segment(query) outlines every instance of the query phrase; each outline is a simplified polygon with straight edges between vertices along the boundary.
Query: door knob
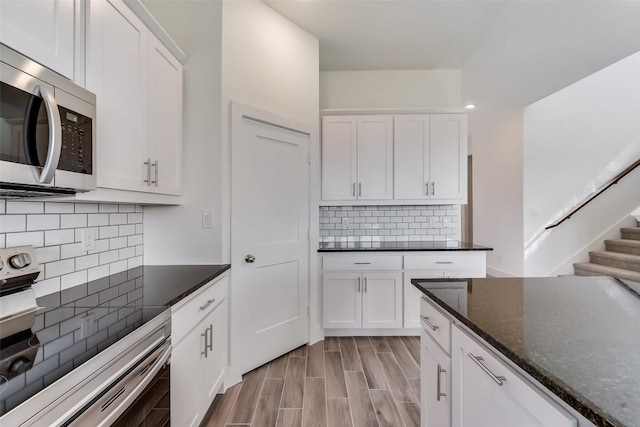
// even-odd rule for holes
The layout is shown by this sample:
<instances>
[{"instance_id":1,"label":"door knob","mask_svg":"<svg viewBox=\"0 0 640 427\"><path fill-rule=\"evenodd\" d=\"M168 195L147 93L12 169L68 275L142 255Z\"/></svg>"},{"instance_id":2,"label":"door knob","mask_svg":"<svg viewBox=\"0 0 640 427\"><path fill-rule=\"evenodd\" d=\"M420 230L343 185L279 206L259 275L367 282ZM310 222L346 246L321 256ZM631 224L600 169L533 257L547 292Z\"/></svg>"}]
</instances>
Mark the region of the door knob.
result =
<instances>
[{"instance_id":1,"label":"door knob","mask_svg":"<svg viewBox=\"0 0 640 427\"><path fill-rule=\"evenodd\" d=\"M245 261L248 263L254 263L255 259L254 255L248 254L245 257Z\"/></svg>"}]
</instances>

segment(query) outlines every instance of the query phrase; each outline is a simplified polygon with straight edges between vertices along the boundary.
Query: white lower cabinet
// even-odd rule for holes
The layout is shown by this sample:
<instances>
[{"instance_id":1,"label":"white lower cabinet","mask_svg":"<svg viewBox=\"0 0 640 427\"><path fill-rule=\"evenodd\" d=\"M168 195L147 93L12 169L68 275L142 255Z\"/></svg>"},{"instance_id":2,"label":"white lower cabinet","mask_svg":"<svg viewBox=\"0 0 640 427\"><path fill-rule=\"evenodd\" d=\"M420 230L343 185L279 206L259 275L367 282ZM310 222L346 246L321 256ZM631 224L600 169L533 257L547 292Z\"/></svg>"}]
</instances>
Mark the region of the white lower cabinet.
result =
<instances>
[{"instance_id":1,"label":"white lower cabinet","mask_svg":"<svg viewBox=\"0 0 640 427\"><path fill-rule=\"evenodd\" d=\"M577 426L577 420L540 390L493 355L485 346L480 344L455 326L452 332L453 381L452 386L452 426L457 427L566 427Z\"/></svg>"},{"instance_id":2,"label":"white lower cabinet","mask_svg":"<svg viewBox=\"0 0 640 427\"><path fill-rule=\"evenodd\" d=\"M170 389L171 411L171 424L178 426L198 426L223 383L227 367L228 329L228 318L227 297L228 278L224 275L198 291L196 295L188 297L188 301L179 303L172 311L172 345Z\"/></svg>"},{"instance_id":3,"label":"white lower cabinet","mask_svg":"<svg viewBox=\"0 0 640 427\"><path fill-rule=\"evenodd\" d=\"M440 427L451 426L451 357L423 330L421 334L421 410L423 414L421 418L421 427Z\"/></svg>"},{"instance_id":4,"label":"white lower cabinet","mask_svg":"<svg viewBox=\"0 0 640 427\"><path fill-rule=\"evenodd\" d=\"M324 327L329 329L340 328L400 328L402 324L402 273L396 272L325 272L323 278L323 287Z\"/></svg>"}]
</instances>

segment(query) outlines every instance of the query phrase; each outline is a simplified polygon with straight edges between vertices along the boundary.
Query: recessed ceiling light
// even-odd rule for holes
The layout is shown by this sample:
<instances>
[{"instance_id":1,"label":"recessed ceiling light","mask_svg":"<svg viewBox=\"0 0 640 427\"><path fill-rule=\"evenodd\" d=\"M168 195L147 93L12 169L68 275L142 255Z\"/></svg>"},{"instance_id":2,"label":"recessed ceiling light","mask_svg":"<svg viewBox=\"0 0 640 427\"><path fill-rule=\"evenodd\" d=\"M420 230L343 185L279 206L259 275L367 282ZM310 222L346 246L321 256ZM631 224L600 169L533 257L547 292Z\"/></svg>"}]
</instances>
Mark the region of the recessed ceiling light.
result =
<instances>
[{"instance_id":1,"label":"recessed ceiling light","mask_svg":"<svg viewBox=\"0 0 640 427\"><path fill-rule=\"evenodd\" d=\"M476 108L476 105L474 104L468 104L464 106L466 107L464 108L471 110Z\"/></svg>"}]
</instances>

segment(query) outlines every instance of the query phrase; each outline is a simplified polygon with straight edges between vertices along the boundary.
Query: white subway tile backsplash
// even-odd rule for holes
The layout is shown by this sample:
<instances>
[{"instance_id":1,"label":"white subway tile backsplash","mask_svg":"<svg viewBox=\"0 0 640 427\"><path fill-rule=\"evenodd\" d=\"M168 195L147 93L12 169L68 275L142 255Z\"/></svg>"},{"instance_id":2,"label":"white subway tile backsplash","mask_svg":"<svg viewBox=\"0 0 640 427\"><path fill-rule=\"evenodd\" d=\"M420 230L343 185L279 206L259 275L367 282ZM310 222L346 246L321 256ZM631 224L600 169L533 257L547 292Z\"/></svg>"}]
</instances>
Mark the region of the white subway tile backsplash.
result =
<instances>
[{"instance_id":1,"label":"white subway tile backsplash","mask_svg":"<svg viewBox=\"0 0 640 427\"><path fill-rule=\"evenodd\" d=\"M27 231L44 230L56 230L60 228L60 215L27 215Z\"/></svg>"},{"instance_id":2,"label":"white subway tile backsplash","mask_svg":"<svg viewBox=\"0 0 640 427\"><path fill-rule=\"evenodd\" d=\"M61 276L61 290L67 289L87 282L87 270L82 270L73 273Z\"/></svg>"},{"instance_id":3,"label":"white subway tile backsplash","mask_svg":"<svg viewBox=\"0 0 640 427\"><path fill-rule=\"evenodd\" d=\"M64 260L52 262L45 264L45 277L48 279L52 277L59 276L73 272L74 272L75 268L75 259L67 259Z\"/></svg>"},{"instance_id":4,"label":"white subway tile backsplash","mask_svg":"<svg viewBox=\"0 0 640 427\"><path fill-rule=\"evenodd\" d=\"M18 201L0 200L0 248L27 245L33 245L41 269L41 273L34 288L38 296L44 295L142 265L143 261L143 206L135 205ZM82 250L82 239L84 230L95 229L97 239L93 251Z\"/></svg>"},{"instance_id":5,"label":"white subway tile backsplash","mask_svg":"<svg viewBox=\"0 0 640 427\"><path fill-rule=\"evenodd\" d=\"M67 228L80 228L87 227L87 214L64 214L60 216L60 228L66 229Z\"/></svg>"},{"instance_id":6,"label":"white subway tile backsplash","mask_svg":"<svg viewBox=\"0 0 640 427\"><path fill-rule=\"evenodd\" d=\"M44 246L44 233L41 231L37 231L34 232L10 233L6 234L6 247L23 246L27 245L31 245L36 248Z\"/></svg>"},{"instance_id":7,"label":"white subway tile backsplash","mask_svg":"<svg viewBox=\"0 0 640 427\"><path fill-rule=\"evenodd\" d=\"M99 211L99 207L97 204L85 203L76 203L75 206L75 213L96 213Z\"/></svg>"},{"instance_id":8,"label":"white subway tile backsplash","mask_svg":"<svg viewBox=\"0 0 640 427\"><path fill-rule=\"evenodd\" d=\"M98 266L99 262L99 254L91 254L86 256L76 257L76 270L84 270L92 268Z\"/></svg>"},{"instance_id":9,"label":"white subway tile backsplash","mask_svg":"<svg viewBox=\"0 0 640 427\"><path fill-rule=\"evenodd\" d=\"M74 213L74 205L71 203L46 202L45 202L44 209L44 213L49 214Z\"/></svg>"},{"instance_id":10,"label":"white subway tile backsplash","mask_svg":"<svg viewBox=\"0 0 640 427\"><path fill-rule=\"evenodd\" d=\"M443 240L447 239L459 240L461 235L461 212L460 205L437 205L433 206L349 206L319 207L319 234L322 241L338 241L336 239L353 239L357 240L378 238L388 241L421 241ZM343 226L341 220L348 217L348 226Z\"/></svg>"},{"instance_id":11,"label":"white subway tile backsplash","mask_svg":"<svg viewBox=\"0 0 640 427\"><path fill-rule=\"evenodd\" d=\"M6 206L6 214L40 214L44 212L44 202L25 202L11 201L7 201Z\"/></svg>"},{"instance_id":12,"label":"white subway tile backsplash","mask_svg":"<svg viewBox=\"0 0 640 427\"><path fill-rule=\"evenodd\" d=\"M46 231L44 235L45 235L45 244L46 246L66 244L73 243L75 242L75 233L73 229L66 230L60 230Z\"/></svg>"},{"instance_id":13,"label":"white subway tile backsplash","mask_svg":"<svg viewBox=\"0 0 640 427\"><path fill-rule=\"evenodd\" d=\"M119 209L118 205L110 204L100 204L99 207L99 212L104 213L116 213L120 210Z\"/></svg>"},{"instance_id":14,"label":"white subway tile backsplash","mask_svg":"<svg viewBox=\"0 0 640 427\"><path fill-rule=\"evenodd\" d=\"M26 230L26 215L2 215L0 218L0 233L21 232Z\"/></svg>"}]
</instances>

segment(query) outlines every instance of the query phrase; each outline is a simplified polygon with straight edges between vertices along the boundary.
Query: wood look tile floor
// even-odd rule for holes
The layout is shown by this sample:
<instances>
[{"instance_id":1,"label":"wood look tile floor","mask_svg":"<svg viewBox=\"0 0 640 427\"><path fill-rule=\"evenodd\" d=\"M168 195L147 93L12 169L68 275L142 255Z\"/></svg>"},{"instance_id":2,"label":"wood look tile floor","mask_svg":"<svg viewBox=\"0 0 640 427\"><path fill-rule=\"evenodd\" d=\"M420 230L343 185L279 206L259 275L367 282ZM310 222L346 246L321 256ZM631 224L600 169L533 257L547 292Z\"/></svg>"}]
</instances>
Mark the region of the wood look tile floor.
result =
<instances>
[{"instance_id":1,"label":"wood look tile floor","mask_svg":"<svg viewBox=\"0 0 640 427\"><path fill-rule=\"evenodd\" d=\"M323 341L301 347L246 374L242 382L233 386L225 394L217 395L201 426L212 427L252 426L257 427L358 427L363 426L418 427L420 418L419 395L420 390L419 337L328 337Z\"/></svg>"}]
</instances>

